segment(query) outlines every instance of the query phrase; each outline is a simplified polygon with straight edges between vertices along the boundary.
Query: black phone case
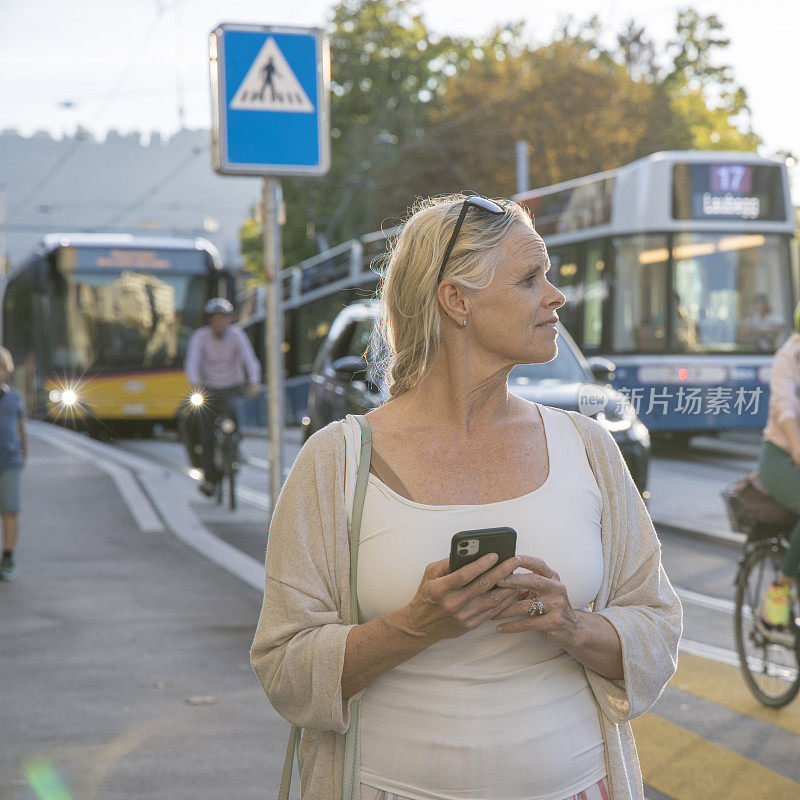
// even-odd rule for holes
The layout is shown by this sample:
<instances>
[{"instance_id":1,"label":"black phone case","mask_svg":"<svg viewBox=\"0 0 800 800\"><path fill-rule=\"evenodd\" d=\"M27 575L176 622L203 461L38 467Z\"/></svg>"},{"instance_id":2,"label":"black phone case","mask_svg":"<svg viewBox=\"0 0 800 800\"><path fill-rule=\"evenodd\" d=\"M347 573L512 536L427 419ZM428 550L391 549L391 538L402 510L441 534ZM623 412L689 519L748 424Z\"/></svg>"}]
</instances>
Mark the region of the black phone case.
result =
<instances>
[{"instance_id":1,"label":"black phone case","mask_svg":"<svg viewBox=\"0 0 800 800\"><path fill-rule=\"evenodd\" d=\"M451 548L449 565L450 573L492 552L499 554L497 564L515 556L517 531L509 527L496 527L498 528L479 529L459 532L453 535L451 542ZM467 539L477 539L479 544L477 553L469 555L459 554L458 549L459 542Z\"/></svg>"}]
</instances>

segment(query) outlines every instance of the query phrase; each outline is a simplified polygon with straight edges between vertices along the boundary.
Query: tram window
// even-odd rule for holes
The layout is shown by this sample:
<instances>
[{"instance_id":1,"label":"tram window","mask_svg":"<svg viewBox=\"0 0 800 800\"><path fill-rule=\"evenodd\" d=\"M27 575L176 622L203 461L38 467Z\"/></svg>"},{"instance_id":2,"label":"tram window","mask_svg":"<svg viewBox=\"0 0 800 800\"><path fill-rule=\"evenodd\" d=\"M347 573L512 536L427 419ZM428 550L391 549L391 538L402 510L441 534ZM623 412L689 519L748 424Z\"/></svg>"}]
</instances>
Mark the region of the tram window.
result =
<instances>
[{"instance_id":1,"label":"tram window","mask_svg":"<svg viewBox=\"0 0 800 800\"><path fill-rule=\"evenodd\" d=\"M669 254L666 235L637 235L613 239L615 282L613 325L613 349L618 352L662 352L667 350L667 305L666 298Z\"/></svg>"},{"instance_id":2,"label":"tram window","mask_svg":"<svg viewBox=\"0 0 800 800\"><path fill-rule=\"evenodd\" d=\"M589 350L600 348L602 340L602 330L604 305L608 293L607 272L604 257L604 249L601 242L593 242L586 245L585 250L585 263L586 267L583 318L583 332L582 347Z\"/></svg>"},{"instance_id":3,"label":"tram window","mask_svg":"<svg viewBox=\"0 0 800 800\"><path fill-rule=\"evenodd\" d=\"M730 235L683 233L675 236L673 243L674 281L673 294L673 348L685 352L735 351L740 352L772 353L779 347L790 331L787 305L790 289L788 250L777 235Z\"/></svg>"},{"instance_id":4,"label":"tram window","mask_svg":"<svg viewBox=\"0 0 800 800\"><path fill-rule=\"evenodd\" d=\"M565 297L565 303L557 312L562 323L571 335L579 341L581 334L580 329L581 307L583 294L581 282L583 278L582 271L579 267L578 247L571 246L554 250L550 255L552 272L554 273L556 285Z\"/></svg>"}]
</instances>

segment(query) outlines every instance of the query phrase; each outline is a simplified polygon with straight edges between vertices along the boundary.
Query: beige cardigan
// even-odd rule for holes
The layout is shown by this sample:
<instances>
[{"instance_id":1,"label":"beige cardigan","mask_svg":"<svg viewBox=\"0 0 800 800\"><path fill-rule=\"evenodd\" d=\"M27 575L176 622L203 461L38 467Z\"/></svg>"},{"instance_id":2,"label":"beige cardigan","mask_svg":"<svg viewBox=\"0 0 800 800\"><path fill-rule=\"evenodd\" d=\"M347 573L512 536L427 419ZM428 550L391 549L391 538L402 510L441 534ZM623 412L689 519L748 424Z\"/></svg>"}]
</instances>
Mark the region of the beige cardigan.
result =
<instances>
[{"instance_id":1,"label":"beige cardigan","mask_svg":"<svg viewBox=\"0 0 800 800\"><path fill-rule=\"evenodd\" d=\"M302 449L282 489L270 527L266 563L266 583L263 605L251 652L251 663L274 708L287 720L304 728L299 754L301 769L301 793L304 800L337 800L341 799L345 735L350 722L350 706L361 694L342 702L341 680L350 615L349 546L344 488L345 442L339 421L317 432ZM607 772L613 800L643 799L642 779L629 720L649 710L676 669L682 622L681 605L661 565L660 544L647 511L618 448L611 435L595 421L576 412L568 413L580 434L602 495L601 528L604 576L592 610L608 618L619 634L623 649L624 681L611 681L586 668L586 676L598 704L605 745ZM354 800L359 800L359 764L357 747Z\"/></svg>"}]
</instances>

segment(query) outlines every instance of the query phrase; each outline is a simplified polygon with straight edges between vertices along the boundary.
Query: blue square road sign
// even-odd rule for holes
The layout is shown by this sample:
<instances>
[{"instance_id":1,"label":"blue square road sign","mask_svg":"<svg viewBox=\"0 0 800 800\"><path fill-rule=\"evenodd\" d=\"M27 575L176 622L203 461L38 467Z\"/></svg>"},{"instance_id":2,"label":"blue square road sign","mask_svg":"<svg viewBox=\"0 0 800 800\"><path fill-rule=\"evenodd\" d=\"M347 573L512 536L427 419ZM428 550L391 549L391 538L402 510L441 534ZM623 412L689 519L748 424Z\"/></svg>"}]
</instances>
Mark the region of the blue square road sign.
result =
<instances>
[{"instance_id":1,"label":"blue square road sign","mask_svg":"<svg viewBox=\"0 0 800 800\"><path fill-rule=\"evenodd\" d=\"M323 176L329 170L329 101L330 73L328 43L319 29L229 24L219 25L210 35L210 46L213 120L212 135L212 164L217 173L238 175Z\"/></svg>"}]
</instances>

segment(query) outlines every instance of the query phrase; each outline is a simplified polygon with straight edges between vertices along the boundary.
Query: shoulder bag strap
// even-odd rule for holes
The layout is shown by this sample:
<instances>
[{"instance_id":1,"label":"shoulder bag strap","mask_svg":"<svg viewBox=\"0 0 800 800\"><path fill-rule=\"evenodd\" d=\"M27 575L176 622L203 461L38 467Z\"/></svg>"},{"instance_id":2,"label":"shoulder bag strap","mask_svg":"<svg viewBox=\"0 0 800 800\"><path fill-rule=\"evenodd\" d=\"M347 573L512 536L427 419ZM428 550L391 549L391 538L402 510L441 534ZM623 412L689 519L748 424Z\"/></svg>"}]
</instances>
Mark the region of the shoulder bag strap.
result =
<instances>
[{"instance_id":1,"label":"shoulder bag strap","mask_svg":"<svg viewBox=\"0 0 800 800\"><path fill-rule=\"evenodd\" d=\"M289 800L289 795L291 784L292 774L295 756L298 748L302 729L296 725L292 725L287 746L278 798L278 800Z\"/></svg>"},{"instance_id":2,"label":"shoulder bag strap","mask_svg":"<svg viewBox=\"0 0 800 800\"><path fill-rule=\"evenodd\" d=\"M361 446L350 530L350 594L351 624L358 624L357 578L358 556L362 516L367 487L372 448L372 435L370 426L365 417L360 415L356 417L361 430ZM352 800L355 782L355 765L360 713L360 699L351 704L350 712L351 720L346 736L343 772L342 800Z\"/></svg>"},{"instance_id":3,"label":"shoulder bag strap","mask_svg":"<svg viewBox=\"0 0 800 800\"><path fill-rule=\"evenodd\" d=\"M349 534L351 563L350 570L350 624L358 624L357 579L358 552L360 540L360 530L369 473L372 447L371 427L362 415L356 417L361 430L361 447ZM342 794L342 800L352 800L355 780L355 762L360 706L360 700L351 705L351 723L346 734ZM284 763L278 800L288 800L290 790L294 760L298 750L302 730L299 726L293 725L290 734Z\"/></svg>"}]
</instances>

